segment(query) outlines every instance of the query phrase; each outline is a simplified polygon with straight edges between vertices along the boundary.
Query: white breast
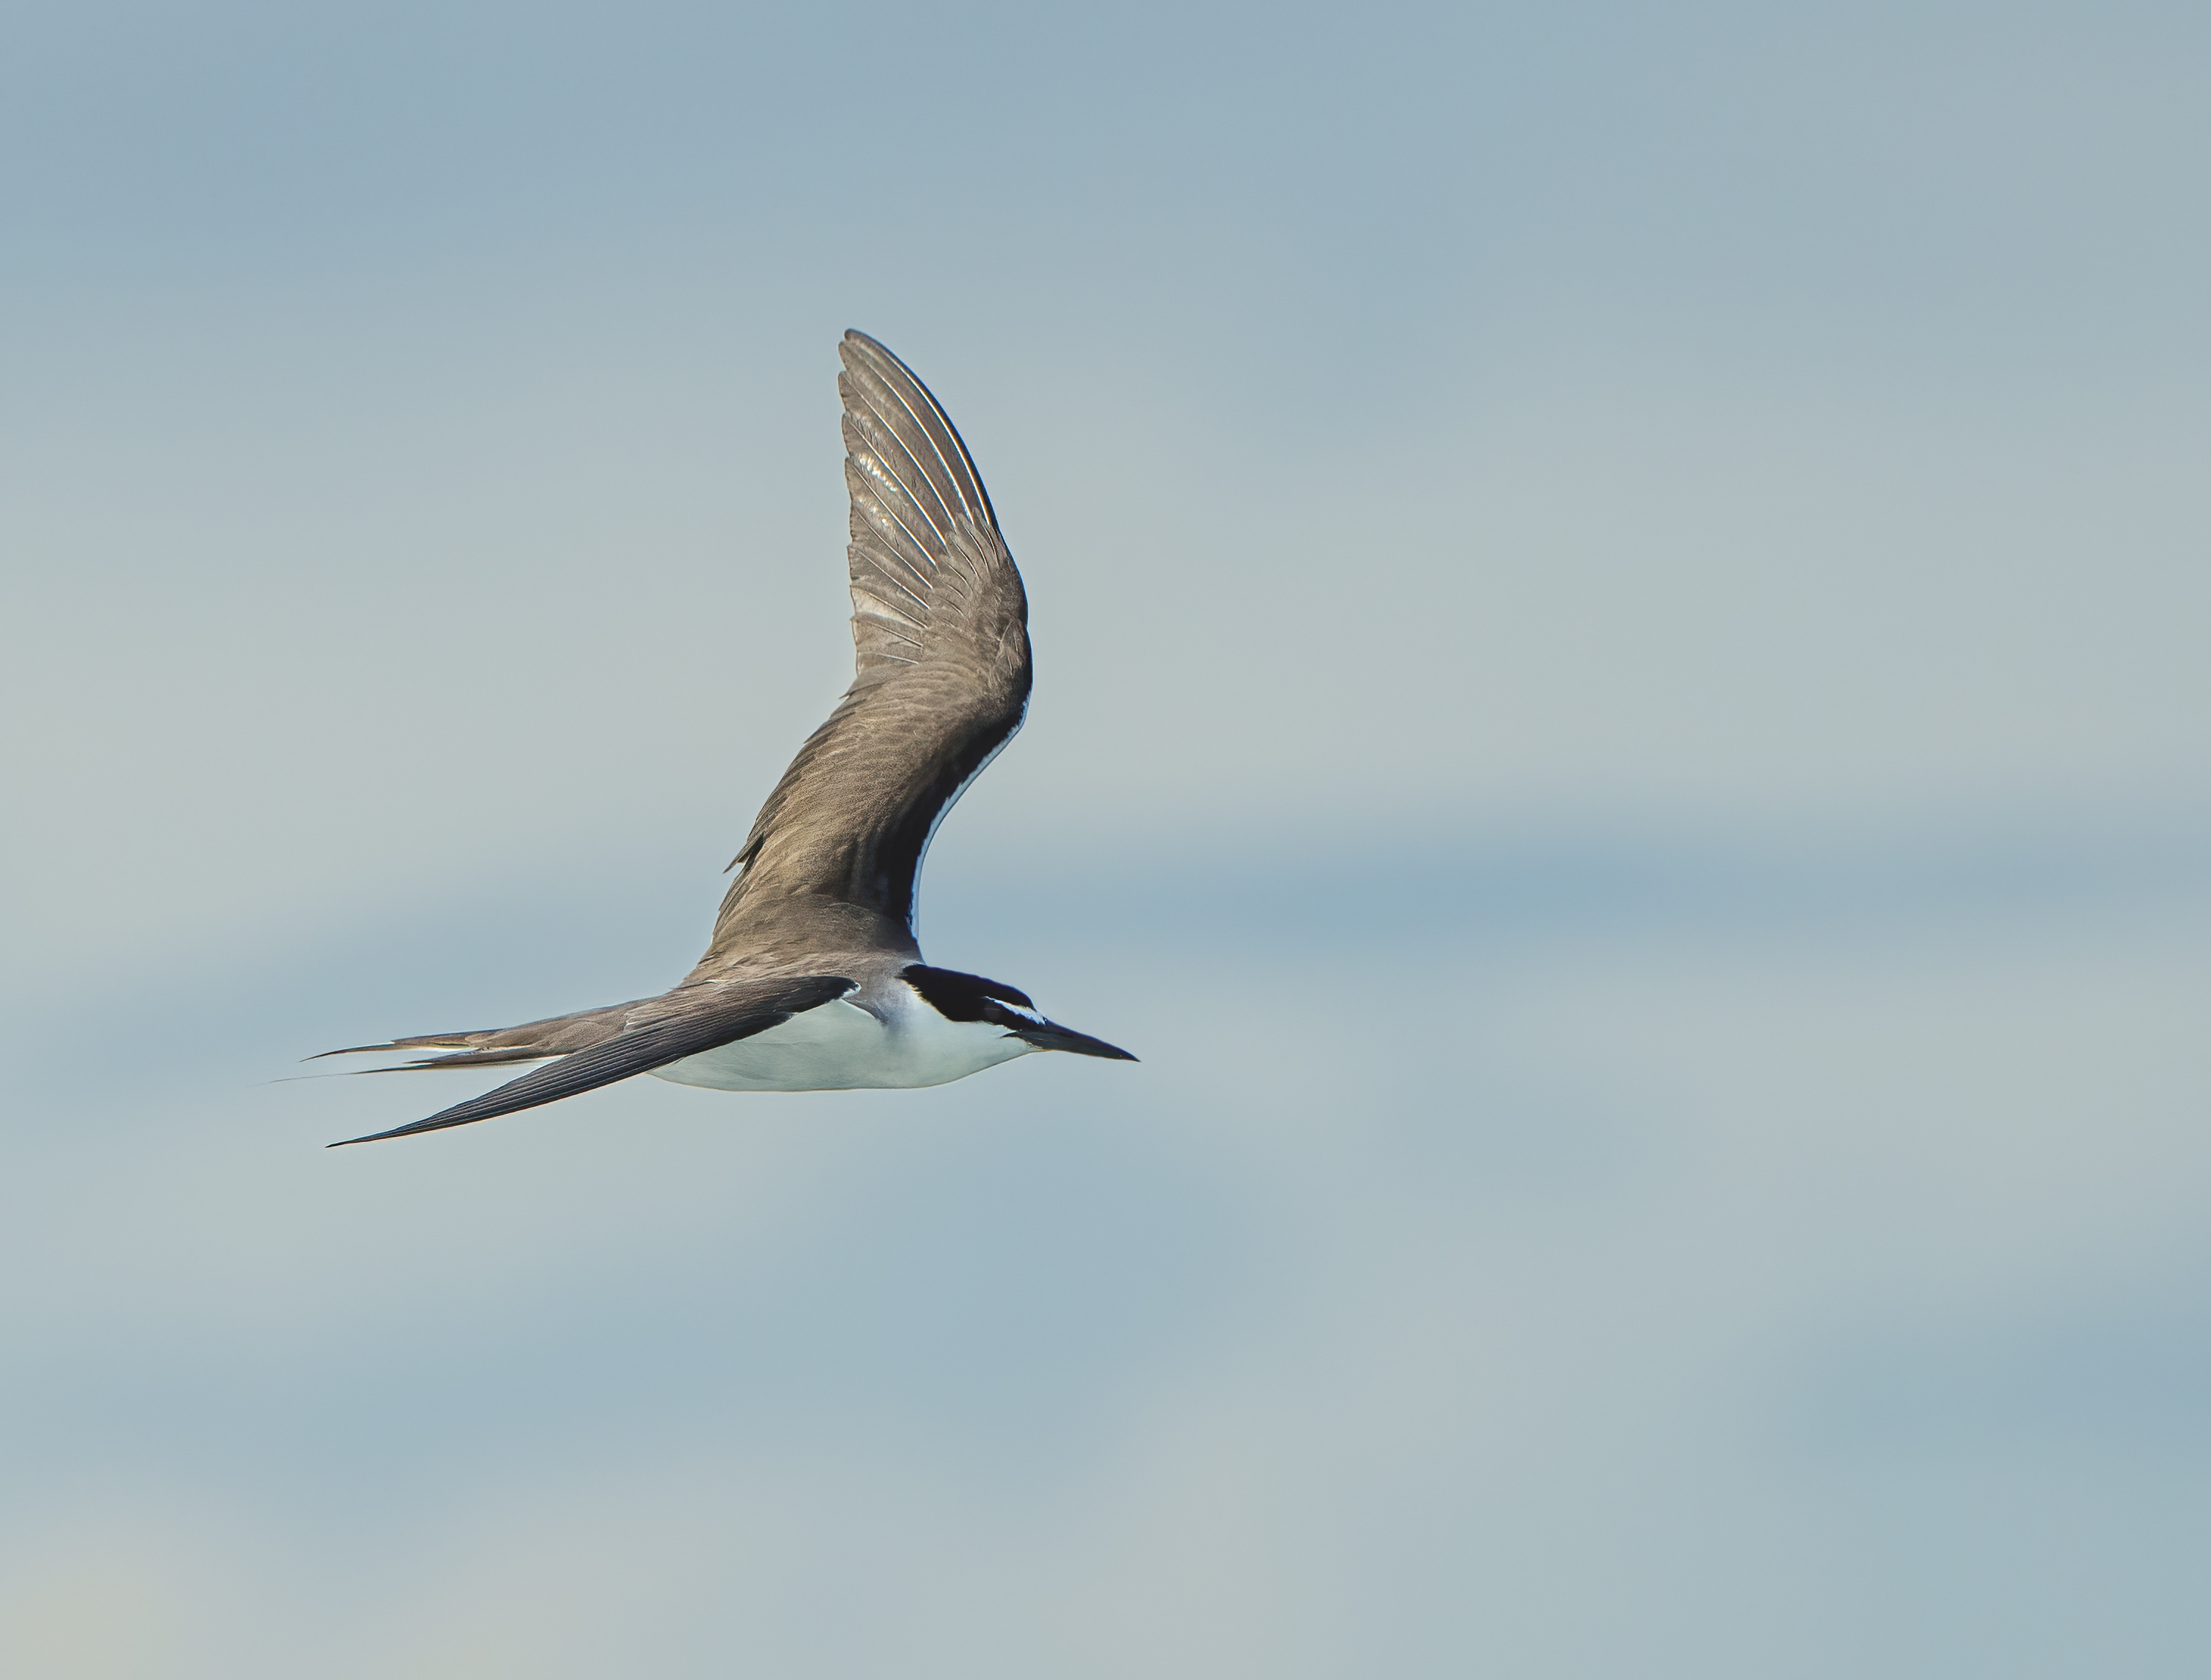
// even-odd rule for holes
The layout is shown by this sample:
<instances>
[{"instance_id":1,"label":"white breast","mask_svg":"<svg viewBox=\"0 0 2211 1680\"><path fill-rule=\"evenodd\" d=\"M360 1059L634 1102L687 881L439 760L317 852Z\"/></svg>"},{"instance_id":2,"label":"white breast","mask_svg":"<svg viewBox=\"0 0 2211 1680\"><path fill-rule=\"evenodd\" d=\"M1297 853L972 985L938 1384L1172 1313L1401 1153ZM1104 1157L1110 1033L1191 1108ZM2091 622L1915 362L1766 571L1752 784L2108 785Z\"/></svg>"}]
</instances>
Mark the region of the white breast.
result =
<instances>
[{"instance_id":1,"label":"white breast","mask_svg":"<svg viewBox=\"0 0 2211 1680\"><path fill-rule=\"evenodd\" d=\"M865 1088L908 1088L945 1084L1029 1052L1034 1048L994 1024L949 1022L904 985L893 985L885 1018L849 1002L837 1001L805 1012L763 1033L652 1070L657 1078L692 1085L732 1091L798 1091Z\"/></svg>"}]
</instances>

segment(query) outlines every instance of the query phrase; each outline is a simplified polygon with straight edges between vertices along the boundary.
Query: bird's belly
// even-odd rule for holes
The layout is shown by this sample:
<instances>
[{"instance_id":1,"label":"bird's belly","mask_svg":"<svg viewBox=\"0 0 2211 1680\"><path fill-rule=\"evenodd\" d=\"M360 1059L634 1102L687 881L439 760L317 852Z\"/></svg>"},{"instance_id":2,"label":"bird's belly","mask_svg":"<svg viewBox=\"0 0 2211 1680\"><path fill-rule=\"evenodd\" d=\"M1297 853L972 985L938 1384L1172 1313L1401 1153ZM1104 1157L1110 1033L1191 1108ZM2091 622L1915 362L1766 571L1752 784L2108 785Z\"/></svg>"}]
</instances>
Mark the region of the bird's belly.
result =
<instances>
[{"instance_id":1,"label":"bird's belly","mask_svg":"<svg viewBox=\"0 0 2211 1680\"><path fill-rule=\"evenodd\" d=\"M867 1088L910 1088L948 1083L1025 1053L1032 1047L989 1024L949 1022L930 1012L885 1024L875 1013L839 1000L802 1013L766 1031L652 1070L655 1077L679 1084L729 1091L800 1091Z\"/></svg>"}]
</instances>

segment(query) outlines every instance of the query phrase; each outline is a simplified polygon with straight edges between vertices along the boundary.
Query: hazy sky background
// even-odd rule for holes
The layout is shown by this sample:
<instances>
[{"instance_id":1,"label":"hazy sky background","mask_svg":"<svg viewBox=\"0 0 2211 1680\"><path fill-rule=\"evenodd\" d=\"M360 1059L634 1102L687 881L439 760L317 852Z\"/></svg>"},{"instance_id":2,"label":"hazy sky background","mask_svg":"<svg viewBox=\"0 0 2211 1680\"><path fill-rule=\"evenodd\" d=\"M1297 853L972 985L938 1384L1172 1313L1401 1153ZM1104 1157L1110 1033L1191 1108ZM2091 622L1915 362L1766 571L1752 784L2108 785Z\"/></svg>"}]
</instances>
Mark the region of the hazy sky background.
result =
<instances>
[{"instance_id":1,"label":"hazy sky background","mask_svg":"<svg viewBox=\"0 0 2211 1680\"><path fill-rule=\"evenodd\" d=\"M2174 5L1556 6L1505 9L134 5L0 9L0 682L9 850L0 964L9 1070L0 1220L0 1671L58 1680L463 1680L657 1676L1827 1680L2195 1675L2211 1653L2211 133L2206 13ZM278 1083L305 1054L385 1034L499 1024L659 990L694 958L754 807L847 680L834 339L873 331L932 383L975 450L1031 589L1039 682L1028 728L945 826L923 895L931 960L1008 979L1142 1066L1042 1056L935 1091L741 1098L642 1080L531 1115L370 1150L320 1150L468 1095L463 1077Z\"/></svg>"}]
</instances>

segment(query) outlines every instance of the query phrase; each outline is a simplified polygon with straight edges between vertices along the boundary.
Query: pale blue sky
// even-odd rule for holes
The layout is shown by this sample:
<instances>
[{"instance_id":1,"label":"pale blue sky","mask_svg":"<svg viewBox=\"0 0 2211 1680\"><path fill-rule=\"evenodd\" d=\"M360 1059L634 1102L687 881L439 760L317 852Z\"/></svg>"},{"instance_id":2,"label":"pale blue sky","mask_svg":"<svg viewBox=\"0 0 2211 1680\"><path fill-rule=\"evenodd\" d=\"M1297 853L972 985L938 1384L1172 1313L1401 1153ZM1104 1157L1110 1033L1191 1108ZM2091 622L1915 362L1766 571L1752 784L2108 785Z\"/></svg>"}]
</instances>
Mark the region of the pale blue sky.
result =
<instances>
[{"instance_id":1,"label":"pale blue sky","mask_svg":"<svg viewBox=\"0 0 2211 1680\"><path fill-rule=\"evenodd\" d=\"M0 9L0 666L9 839L0 964L14 1079L0 1195L0 1669L76 1680L782 1675L1940 1680L2193 1673L2209 1644L2211 867L2206 20L2160 6L837 9L572 5ZM1031 585L1039 680L1031 724L939 837L923 900L931 958L1009 979L1144 1064L1038 1058L932 1092L745 1099L645 1082L405 1145L320 1151L465 1092L394 1079L275 1084L305 1054L376 1034L499 1024L658 989L693 958L752 808L845 680L834 337L874 331L930 379L968 437Z\"/></svg>"}]
</instances>

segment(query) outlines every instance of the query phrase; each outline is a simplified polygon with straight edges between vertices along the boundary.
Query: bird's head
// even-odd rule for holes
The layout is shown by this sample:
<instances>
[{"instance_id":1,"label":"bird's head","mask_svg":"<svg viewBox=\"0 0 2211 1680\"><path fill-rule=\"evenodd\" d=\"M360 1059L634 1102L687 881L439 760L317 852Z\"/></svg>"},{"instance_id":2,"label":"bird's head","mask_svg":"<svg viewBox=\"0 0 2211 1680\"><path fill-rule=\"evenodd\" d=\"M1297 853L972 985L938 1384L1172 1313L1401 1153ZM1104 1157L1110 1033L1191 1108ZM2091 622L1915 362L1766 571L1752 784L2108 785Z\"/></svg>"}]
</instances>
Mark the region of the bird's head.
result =
<instances>
[{"instance_id":1,"label":"bird's head","mask_svg":"<svg viewBox=\"0 0 2211 1680\"><path fill-rule=\"evenodd\" d=\"M950 1021L985 1023L1002 1027L1009 1037L1019 1039L1033 1049L1064 1051L1109 1059L1137 1061L1131 1054L1101 1040L1063 1027L1046 1018L1020 989L978 976L917 964L903 969L900 976L933 1009Z\"/></svg>"}]
</instances>

